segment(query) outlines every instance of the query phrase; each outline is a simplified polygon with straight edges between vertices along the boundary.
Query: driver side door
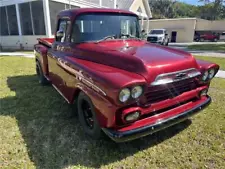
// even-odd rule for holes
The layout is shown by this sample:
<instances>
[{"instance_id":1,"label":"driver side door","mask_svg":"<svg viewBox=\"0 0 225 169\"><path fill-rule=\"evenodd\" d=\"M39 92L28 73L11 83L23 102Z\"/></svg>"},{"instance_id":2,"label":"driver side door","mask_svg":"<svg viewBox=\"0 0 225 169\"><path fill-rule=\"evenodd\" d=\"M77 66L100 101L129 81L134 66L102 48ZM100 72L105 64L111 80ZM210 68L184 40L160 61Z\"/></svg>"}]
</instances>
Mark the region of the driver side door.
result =
<instances>
[{"instance_id":1,"label":"driver side door","mask_svg":"<svg viewBox=\"0 0 225 169\"><path fill-rule=\"evenodd\" d=\"M68 38L69 34L68 34L71 24L71 23L70 19L66 18L60 18L58 21L58 26L57 26L55 42L52 44L52 48L48 53L49 74L49 77L51 80L53 87L55 87L58 92L67 100L65 97L63 89L64 83L63 77L61 77L65 74L60 65L60 62L64 59L67 54L68 49L69 45L68 41L69 37ZM57 36L57 34L62 34L62 36Z\"/></svg>"}]
</instances>

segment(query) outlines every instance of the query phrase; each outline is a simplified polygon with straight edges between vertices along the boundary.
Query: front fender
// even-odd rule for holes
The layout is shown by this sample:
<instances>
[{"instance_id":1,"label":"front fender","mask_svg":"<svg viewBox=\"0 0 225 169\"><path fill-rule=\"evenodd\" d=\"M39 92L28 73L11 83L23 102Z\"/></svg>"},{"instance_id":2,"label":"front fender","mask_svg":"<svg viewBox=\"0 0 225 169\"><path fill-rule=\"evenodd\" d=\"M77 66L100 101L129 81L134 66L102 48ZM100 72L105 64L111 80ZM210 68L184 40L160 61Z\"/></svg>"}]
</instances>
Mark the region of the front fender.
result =
<instances>
[{"instance_id":1,"label":"front fender","mask_svg":"<svg viewBox=\"0 0 225 169\"><path fill-rule=\"evenodd\" d=\"M81 91L85 93L91 100L95 108L95 110L97 117L99 123L102 128L105 127L111 127L115 126L115 114L118 107L109 101L106 97L90 88L81 83L80 83L76 85L76 89L74 92L74 94L75 98L78 92L76 91Z\"/></svg>"},{"instance_id":2,"label":"front fender","mask_svg":"<svg viewBox=\"0 0 225 169\"><path fill-rule=\"evenodd\" d=\"M131 87L135 85L146 85L146 81L144 77L140 75L130 72L116 68L101 64L96 63L89 61L74 58L70 57L66 62L67 67L70 67L72 73L75 74L76 78L81 82L90 88L91 88L97 92L100 93L107 98L111 102L116 105L121 106L121 104L118 99L118 96L121 89L125 87Z\"/></svg>"},{"instance_id":3,"label":"front fender","mask_svg":"<svg viewBox=\"0 0 225 169\"><path fill-rule=\"evenodd\" d=\"M203 72L211 68L214 68L216 70L216 74L218 72L219 68L220 68L218 64L212 63L207 61L196 59L196 61L199 66L201 72Z\"/></svg>"},{"instance_id":4,"label":"front fender","mask_svg":"<svg viewBox=\"0 0 225 169\"><path fill-rule=\"evenodd\" d=\"M43 73L45 74L43 75L48 75L49 71L48 73L48 64L47 55L48 49L44 46L40 44L36 44L35 46L34 44L34 52L36 60L38 60L41 65Z\"/></svg>"}]
</instances>

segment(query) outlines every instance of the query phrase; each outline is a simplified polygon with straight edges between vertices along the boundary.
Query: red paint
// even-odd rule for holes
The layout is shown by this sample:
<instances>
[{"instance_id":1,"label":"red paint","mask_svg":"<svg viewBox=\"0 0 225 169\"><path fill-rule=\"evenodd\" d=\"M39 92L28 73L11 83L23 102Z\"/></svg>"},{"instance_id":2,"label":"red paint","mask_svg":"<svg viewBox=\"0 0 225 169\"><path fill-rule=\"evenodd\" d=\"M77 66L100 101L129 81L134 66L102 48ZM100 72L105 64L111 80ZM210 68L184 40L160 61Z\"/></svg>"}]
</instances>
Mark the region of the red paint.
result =
<instances>
[{"instance_id":1,"label":"red paint","mask_svg":"<svg viewBox=\"0 0 225 169\"><path fill-rule=\"evenodd\" d=\"M194 89L183 93L175 97L157 102L150 105L146 106L146 93L148 88L158 75L193 68L201 72L213 67L218 70L219 66L215 64L203 61L196 61L192 55L183 51L157 45L151 44L145 41L132 39L128 40L111 40L103 41L99 43L89 42L74 45L74 44L67 42L62 43L56 42L51 38L39 39L39 44L35 45L36 56L36 60L40 62L43 68L45 76L54 84L63 95L69 103L72 103L79 90L85 92L90 98L94 104L101 127L112 128L121 131L128 131L146 125L154 123L161 119L165 119L183 112L199 104L206 98L204 97L199 98L199 92L203 89L208 87L210 82L205 83L201 83L199 79L195 77L195 82L198 86ZM137 16L129 11L110 9L81 9L62 11L58 16L58 20L62 17L68 17L73 22L78 15L85 13L116 13ZM187 103L166 111L158 115L147 117L132 123L127 124L123 119L124 115L135 110L139 110L143 116L150 115L154 112L194 98L197 101L190 101ZM131 99L125 103L121 103L118 99L118 95L122 88L126 87L130 88L136 85L142 85L144 88L144 93L138 100Z\"/></svg>"},{"instance_id":2,"label":"red paint","mask_svg":"<svg viewBox=\"0 0 225 169\"><path fill-rule=\"evenodd\" d=\"M156 115L143 119L137 121L128 126L118 129L118 131L128 131L133 129L138 128L149 125L154 124L158 121L159 121L170 118L171 117L175 116L192 108L205 101L207 98L205 96L200 99L200 100L193 102L189 102L179 107L172 109L171 109L160 114Z\"/></svg>"}]
</instances>

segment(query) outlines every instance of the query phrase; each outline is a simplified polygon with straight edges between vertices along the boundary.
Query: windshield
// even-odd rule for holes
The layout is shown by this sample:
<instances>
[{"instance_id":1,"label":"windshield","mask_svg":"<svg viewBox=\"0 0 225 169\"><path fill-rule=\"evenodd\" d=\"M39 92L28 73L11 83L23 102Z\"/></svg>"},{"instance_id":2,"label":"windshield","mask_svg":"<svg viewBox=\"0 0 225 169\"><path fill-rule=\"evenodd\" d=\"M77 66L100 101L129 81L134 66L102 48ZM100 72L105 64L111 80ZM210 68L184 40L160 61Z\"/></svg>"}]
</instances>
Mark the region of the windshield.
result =
<instances>
[{"instance_id":1,"label":"windshield","mask_svg":"<svg viewBox=\"0 0 225 169\"><path fill-rule=\"evenodd\" d=\"M96 41L110 39L121 39L136 38L140 38L140 33L138 17L130 15L114 14L104 14L100 13L102 14L84 14L78 17L74 23L73 25L71 38L71 42L77 42Z\"/></svg>"},{"instance_id":2,"label":"windshield","mask_svg":"<svg viewBox=\"0 0 225 169\"><path fill-rule=\"evenodd\" d=\"M151 29L150 34L163 34L163 30L152 30Z\"/></svg>"}]
</instances>

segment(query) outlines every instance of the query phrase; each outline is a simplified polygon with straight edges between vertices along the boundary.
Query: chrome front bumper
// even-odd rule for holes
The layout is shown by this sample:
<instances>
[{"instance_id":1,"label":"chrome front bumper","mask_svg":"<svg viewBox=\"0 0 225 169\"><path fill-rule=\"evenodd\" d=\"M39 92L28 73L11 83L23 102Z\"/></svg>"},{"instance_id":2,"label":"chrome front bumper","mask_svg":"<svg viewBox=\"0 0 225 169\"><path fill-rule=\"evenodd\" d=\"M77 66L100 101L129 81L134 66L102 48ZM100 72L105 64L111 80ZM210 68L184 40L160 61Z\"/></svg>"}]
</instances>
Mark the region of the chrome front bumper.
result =
<instances>
[{"instance_id":1,"label":"chrome front bumper","mask_svg":"<svg viewBox=\"0 0 225 169\"><path fill-rule=\"evenodd\" d=\"M107 135L113 140L116 142L124 142L136 139L154 133L163 129L171 126L181 122L187 119L198 112L199 111L208 106L211 102L211 97L207 96L207 99L203 102L196 106L188 110L170 118L163 120L159 121L156 123L139 128L134 129L132 130L121 132L116 131L111 129L104 128L102 129L105 133Z\"/></svg>"}]
</instances>

